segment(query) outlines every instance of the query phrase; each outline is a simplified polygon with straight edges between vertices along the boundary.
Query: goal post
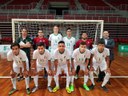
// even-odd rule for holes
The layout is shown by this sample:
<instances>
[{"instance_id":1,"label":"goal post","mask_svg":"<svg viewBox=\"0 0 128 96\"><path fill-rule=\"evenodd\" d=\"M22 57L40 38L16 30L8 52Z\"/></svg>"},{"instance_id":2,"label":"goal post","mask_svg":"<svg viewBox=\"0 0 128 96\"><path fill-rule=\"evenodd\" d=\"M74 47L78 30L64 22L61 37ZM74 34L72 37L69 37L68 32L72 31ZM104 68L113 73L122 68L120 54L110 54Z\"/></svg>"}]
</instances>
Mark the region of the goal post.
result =
<instances>
[{"instance_id":1,"label":"goal post","mask_svg":"<svg viewBox=\"0 0 128 96\"><path fill-rule=\"evenodd\" d=\"M86 32L87 33L89 38L94 40L94 44L96 44L98 38L102 38L103 29L104 25L104 21L102 20L71 20L55 19L12 19L12 34L13 42L20 36L20 32L21 28L26 27L28 30L28 34L34 37L36 36L39 29L43 30L44 33L47 38L52 32L52 29L55 24L59 25L61 34L64 36L66 35L66 29L70 27L72 30L72 35L77 39L75 40L79 39L80 35L82 32Z\"/></svg>"}]
</instances>

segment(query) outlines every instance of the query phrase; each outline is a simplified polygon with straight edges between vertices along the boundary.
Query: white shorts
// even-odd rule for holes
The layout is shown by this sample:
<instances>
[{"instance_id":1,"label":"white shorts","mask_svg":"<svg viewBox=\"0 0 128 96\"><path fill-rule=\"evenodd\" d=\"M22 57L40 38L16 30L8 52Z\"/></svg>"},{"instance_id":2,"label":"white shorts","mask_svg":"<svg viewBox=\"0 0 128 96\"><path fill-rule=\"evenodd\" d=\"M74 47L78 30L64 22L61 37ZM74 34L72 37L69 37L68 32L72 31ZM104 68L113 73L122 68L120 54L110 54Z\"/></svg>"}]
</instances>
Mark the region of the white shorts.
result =
<instances>
[{"instance_id":1,"label":"white shorts","mask_svg":"<svg viewBox=\"0 0 128 96\"><path fill-rule=\"evenodd\" d=\"M93 57L93 62L92 60L94 70L96 71L98 67L99 67L101 71L105 71L107 68L107 64L105 60L104 60L100 63L96 62L96 61Z\"/></svg>"},{"instance_id":2,"label":"white shorts","mask_svg":"<svg viewBox=\"0 0 128 96\"><path fill-rule=\"evenodd\" d=\"M59 66L58 64L57 73L56 75L58 75L62 73L63 70L65 74L66 72L67 77L68 75L68 69L67 64L66 64Z\"/></svg>"},{"instance_id":3,"label":"white shorts","mask_svg":"<svg viewBox=\"0 0 128 96\"><path fill-rule=\"evenodd\" d=\"M42 71L45 67L47 72L48 72L48 66L43 66L40 64L36 63L37 67L37 72Z\"/></svg>"},{"instance_id":4,"label":"white shorts","mask_svg":"<svg viewBox=\"0 0 128 96\"><path fill-rule=\"evenodd\" d=\"M24 70L24 66L23 65L19 66L14 62L13 63L13 68L14 72L18 73L16 74L20 73L20 68L22 68L22 73ZM29 70L29 64L27 59L26 61L26 68L28 72Z\"/></svg>"},{"instance_id":5,"label":"white shorts","mask_svg":"<svg viewBox=\"0 0 128 96\"><path fill-rule=\"evenodd\" d=\"M79 65L80 66L80 70L86 71L85 70L85 64L74 64L75 66L74 65L76 71L77 66Z\"/></svg>"}]
</instances>

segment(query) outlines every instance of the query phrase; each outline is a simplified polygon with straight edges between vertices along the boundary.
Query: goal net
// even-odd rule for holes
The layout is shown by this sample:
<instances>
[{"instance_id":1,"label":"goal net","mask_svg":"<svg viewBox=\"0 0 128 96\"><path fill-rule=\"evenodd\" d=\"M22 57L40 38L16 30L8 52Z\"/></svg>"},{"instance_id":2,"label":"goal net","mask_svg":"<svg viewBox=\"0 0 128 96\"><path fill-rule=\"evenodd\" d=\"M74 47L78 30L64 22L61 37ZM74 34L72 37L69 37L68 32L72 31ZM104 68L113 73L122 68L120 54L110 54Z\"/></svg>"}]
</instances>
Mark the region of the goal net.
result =
<instances>
[{"instance_id":1,"label":"goal net","mask_svg":"<svg viewBox=\"0 0 128 96\"><path fill-rule=\"evenodd\" d=\"M51 34L53 31L53 27L55 24L59 25L61 34L64 36L66 35L66 29L70 27L72 30L72 34L76 39L77 41L80 37L82 36L80 36L82 32L86 32L88 34L88 38L92 39L93 41L94 39L94 44L96 44L97 40L97 39L102 37L103 27L104 21L102 20L69 20L53 19L12 19L12 37L14 42L21 34L20 33L21 29L25 27L26 28L27 28L29 36L32 38L36 37L37 35L37 33L39 29L43 30L45 37L48 38L49 34Z\"/></svg>"}]
</instances>

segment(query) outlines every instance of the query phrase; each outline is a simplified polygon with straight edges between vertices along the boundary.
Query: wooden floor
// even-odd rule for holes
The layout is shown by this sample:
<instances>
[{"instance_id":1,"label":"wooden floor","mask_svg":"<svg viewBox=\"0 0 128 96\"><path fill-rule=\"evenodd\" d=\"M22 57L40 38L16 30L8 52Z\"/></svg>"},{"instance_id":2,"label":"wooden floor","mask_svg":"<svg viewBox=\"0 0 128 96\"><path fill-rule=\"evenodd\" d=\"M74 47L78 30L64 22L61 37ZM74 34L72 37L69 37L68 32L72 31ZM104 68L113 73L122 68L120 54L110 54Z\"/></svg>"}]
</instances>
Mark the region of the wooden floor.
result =
<instances>
[{"instance_id":1,"label":"wooden floor","mask_svg":"<svg viewBox=\"0 0 128 96\"><path fill-rule=\"evenodd\" d=\"M60 78L60 87L61 87L59 91L55 93L49 93L47 89L47 80L42 78L40 79L39 80L39 90L36 92L32 94L29 95L32 96L128 96L128 78L121 77L119 78L111 78L111 80L110 80L112 84L106 86L109 88L109 92L107 93L103 91L100 87L101 83L96 83L96 86L94 90L88 92L82 88L83 79L81 78L77 80L75 80L75 91L73 93L69 94L68 95L65 89L65 85L66 85L65 79ZM128 77L128 56L121 56L117 53L117 49L115 49L115 59L112 64L111 68L112 76L124 76ZM12 84L10 79L8 78L0 78L0 96L8 96L8 93L11 88L12 88ZM9 64L8 64L6 60L0 60L0 77L7 76L9 76L10 70ZM17 87L19 91L18 91L11 96L26 96L25 84L24 79L23 81L17 82ZM32 80L30 83L30 88L33 88L34 84ZM52 83L52 87L54 87L54 80ZM90 85L90 81L89 80L88 85Z\"/></svg>"}]
</instances>

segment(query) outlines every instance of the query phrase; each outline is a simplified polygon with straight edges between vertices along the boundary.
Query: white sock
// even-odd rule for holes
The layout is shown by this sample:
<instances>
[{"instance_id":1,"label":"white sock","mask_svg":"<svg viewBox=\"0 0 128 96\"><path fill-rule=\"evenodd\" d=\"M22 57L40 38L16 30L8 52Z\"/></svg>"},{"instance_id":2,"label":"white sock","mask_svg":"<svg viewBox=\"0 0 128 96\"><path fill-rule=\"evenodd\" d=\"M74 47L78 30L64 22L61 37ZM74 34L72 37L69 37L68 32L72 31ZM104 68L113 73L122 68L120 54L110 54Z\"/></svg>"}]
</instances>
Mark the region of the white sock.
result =
<instances>
[{"instance_id":1,"label":"white sock","mask_svg":"<svg viewBox=\"0 0 128 96\"><path fill-rule=\"evenodd\" d=\"M69 85L71 78L68 74L66 77L66 87L69 87Z\"/></svg>"},{"instance_id":2,"label":"white sock","mask_svg":"<svg viewBox=\"0 0 128 96\"><path fill-rule=\"evenodd\" d=\"M13 84L13 88L16 89L16 78L11 78L12 84Z\"/></svg>"},{"instance_id":3,"label":"white sock","mask_svg":"<svg viewBox=\"0 0 128 96\"><path fill-rule=\"evenodd\" d=\"M48 76L48 86L51 86L52 76Z\"/></svg>"},{"instance_id":4,"label":"white sock","mask_svg":"<svg viewBox=\"0 0 128 96\"><path fill-rule=\"evenodd\" d=\"M59 79L58 75L56 75L54 76L54 80L55 82L57 87L59 87Z\"/></svg>"},{"instance_id":5,"label":"white sock","mask_svg":"<svg viewBox=\"0 0 128 96\"><path fill-rule=\"evenodd\" d=\"M85 86L88 80L88 75L84 75L84 82Z\"/></svg>"},{"instance_id":6,"label":"white sock","mask_svg":"<svg viewBox=\"0 0 128 96\"><path fill-rule=\"evenodd\" d=\"M37 75L33 77L34 79L35 86L38 87L38 75Z\"/></svg>"},{"instance_id":7,"label":"white sock","mask_svg":"<svg viewBox=\"0 0 128 96\"><path fill-rule=\"evenodd\" d=\"M74 76L71 76L71 84L74 85Z\"/></svg>"},{"instance_id":8,"label":"white sock","mask_svg":"<svg viewBox=\"0 0 128 96\"><path fill-rule=\"evenodd\" d=\"M107 72L105 75L102 85L101 84L102 87L106 85L109 80L109 79L111 75L111 74Z\"/></svg>"},{"instance_id":9,"label":"white sock","mask_svg":"<svg viewBox=\"0 0 128 96\"><path fill-rule=\"evenodd\" d=\"M90 79L93 85L95 85L94 78L93 71L91 71L89 72L90 78Z\"/></svg>"},{"instance_id":10,"label":"white sock","mask_svg":"<svg viewBox=\"0 0 128 96\"><path fill-rule=\"evenodd\" d=\"M25 79L26 89L29 88L29 77L25 77Z\"/></svg>"}]
</instances>

